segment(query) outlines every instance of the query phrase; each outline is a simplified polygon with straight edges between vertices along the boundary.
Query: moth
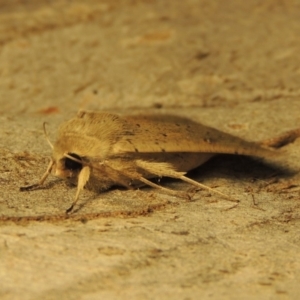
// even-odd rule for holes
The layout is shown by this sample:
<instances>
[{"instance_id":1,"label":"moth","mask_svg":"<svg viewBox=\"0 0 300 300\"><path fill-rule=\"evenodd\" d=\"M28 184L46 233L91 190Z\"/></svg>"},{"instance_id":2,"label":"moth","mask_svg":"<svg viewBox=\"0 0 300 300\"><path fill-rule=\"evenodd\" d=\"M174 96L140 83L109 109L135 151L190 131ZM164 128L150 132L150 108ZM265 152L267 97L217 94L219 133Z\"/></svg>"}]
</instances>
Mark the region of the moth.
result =
<instances>
[{"instance_id":1,"label":"moth","mask_svg":"<svg viewBox=\"0 0 300 300\"><path fill-rule=\"evenodd\" d=\"M59 129L56 142L52 145L45 130L46 137L53 150L52 156L46 171L39 182L33 185L20 188L21 191L30 190L43 185L48 175L52 173L77 185L77 191L72 205L65 211L70 214L79 198L80 192L85 188L96 190L100 192L116 185L132 188L141 184L161 189L168 193L177 195L181 192L168 189L149 180L156 177L169 177L182 180L197 187L204 188L226 197L226 195L185 176L186 172L198 167L214 156L221 153L228 154L256 156L264 158L272 156L276 151L267 148L195 122L187 118L171 115L162 115L158 114L121 116L107 112L80 111L77 116L62 124Z\"/></svg>"}]
</instances>

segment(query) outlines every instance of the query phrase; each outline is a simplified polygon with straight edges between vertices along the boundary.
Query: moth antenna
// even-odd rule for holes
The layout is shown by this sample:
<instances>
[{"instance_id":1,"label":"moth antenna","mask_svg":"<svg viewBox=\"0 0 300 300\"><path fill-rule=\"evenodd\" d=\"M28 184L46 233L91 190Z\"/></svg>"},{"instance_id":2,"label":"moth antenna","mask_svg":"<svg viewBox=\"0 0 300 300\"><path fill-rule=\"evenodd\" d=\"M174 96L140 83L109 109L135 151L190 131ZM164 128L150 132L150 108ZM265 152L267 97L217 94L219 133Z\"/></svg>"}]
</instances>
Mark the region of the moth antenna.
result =
<instances>
[{"instance_id":1,"label":"moth antenna","mask_svg":"<svg viewBox=\"0 0 300 300\"><path fill-rule=\"evenodd\" d=\"M51 142L49 138L49 136L46 129L46 124L47 124L49 123L45 122L43 124L43 129L46 140L52 149L54 148L52 143Z\"/></svg>"}]
</instances>

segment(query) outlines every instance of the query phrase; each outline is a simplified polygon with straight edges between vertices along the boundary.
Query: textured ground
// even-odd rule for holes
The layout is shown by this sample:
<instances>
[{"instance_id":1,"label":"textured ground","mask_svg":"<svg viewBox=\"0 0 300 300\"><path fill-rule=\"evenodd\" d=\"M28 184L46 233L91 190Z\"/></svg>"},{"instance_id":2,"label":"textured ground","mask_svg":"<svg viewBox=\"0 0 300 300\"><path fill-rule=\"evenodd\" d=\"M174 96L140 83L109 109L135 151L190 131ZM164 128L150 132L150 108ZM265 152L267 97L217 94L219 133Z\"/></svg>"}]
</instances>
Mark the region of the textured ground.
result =
<instances>
[{"instance_id":1,"label":"textured ground","mask_svg":"<svg viewBox=\"0 0 300 300\"><path fill-rule=\"evenodd\" d=\"M54 139L56 129L62 121L75 114L78 109L94 109L120 113L156 112L178 114L252 141L263 140L300 126L300 39L300 4L299 0L233 1L187 0L183 1L126 0L122 1L8 1L0 0L0 187L0 299L200 299L260 299L299 299L300 263L300 224L299 169L300 139L287 146L279 164L296 171L289 175L260 161L241 157L219 156L190 174L192 178L241 200L238 206L205 191L198 191L191 202L148 188L135 191L114 190L98 195L88 191L82 193L79 210L67 219L64 212L74 197L75 189L51 176L43 190L21 193L18 187L35 182L45 171L51 151L43 136L42 123L47 120L50 139ZM187 183L166 180L161 183L170 188L187 191Z\"/></svg>"}]
</instances>

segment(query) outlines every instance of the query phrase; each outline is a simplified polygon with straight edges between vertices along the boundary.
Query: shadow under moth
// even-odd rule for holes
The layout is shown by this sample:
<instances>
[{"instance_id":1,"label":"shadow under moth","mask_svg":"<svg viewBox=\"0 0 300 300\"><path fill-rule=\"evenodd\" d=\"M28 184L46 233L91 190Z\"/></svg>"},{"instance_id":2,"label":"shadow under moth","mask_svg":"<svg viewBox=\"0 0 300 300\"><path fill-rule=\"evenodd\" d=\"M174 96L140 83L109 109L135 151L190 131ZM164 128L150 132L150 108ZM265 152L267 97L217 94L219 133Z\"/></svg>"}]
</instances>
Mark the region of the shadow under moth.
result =
<instances>
[{"instance_id":1,"label":"shadow under moth","mask_svg":"<svg viewBox=\"0 0 300 300\"><path fill-rule=\"evenodd\" d=\"M85 188L102 191L116 185L130 188L141 185L147 185L177 196L181 193L161 186L149 180L156 177L169 177L179 179L198 187L203 188L228 198L228 196L185 176L186 172L198 167L217 154L230 154L254 156L268 158L279 152L259 145L203 125L186 118L170 115L143 115L121 116L109 113L80 111L77 116L62 124L59 129L56 142L52 145L47 136L44 123L44 129L47 139L53 150L51 160L45 173L37 184L20 188L21 191L30 190L42 186L48 176L52 173L77 185L77 191L73 203L65 212L70 213L73 209L78 200L80 192Z\"/></svg>"}]
</instances>

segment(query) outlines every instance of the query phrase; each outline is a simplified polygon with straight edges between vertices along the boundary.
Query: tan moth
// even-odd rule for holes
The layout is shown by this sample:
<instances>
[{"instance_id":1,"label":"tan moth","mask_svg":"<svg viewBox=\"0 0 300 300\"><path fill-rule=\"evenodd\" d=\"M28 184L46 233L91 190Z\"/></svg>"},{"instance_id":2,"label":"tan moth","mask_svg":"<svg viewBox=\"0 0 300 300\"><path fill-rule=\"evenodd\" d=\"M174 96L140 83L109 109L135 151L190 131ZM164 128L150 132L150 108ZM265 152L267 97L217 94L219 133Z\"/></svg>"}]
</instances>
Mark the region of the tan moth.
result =
<instances>
[{"instance_id":1,"label":"tan moth","mask_svg":"<svg viewBox=\"0 0 300 300\"><path fill-rule=\"evenodd\" d=\"M204 188L226 197L227 196L185 176L186 172L200 166L215 155L223 153L264 157L269 157L276 152L215 129L182 117L170 115L141 115L121 116L109 113L80 111L77 116L62 124L59 129L57 139L53 146L48 140L53 149L51 160L45 173L37 184L21 188L21 191L30 190L43 185L50 172L77 185L77 190L74 201L66 213L71 212L79 197L80 192L84 187L101 191L105 190L112 186L117 185L131 188L135 185L142 184L161 189L175 195L179 193L156 184L148 179L156 177L168 177L180 179L197 187Z\"/></svg>"}]
</instances>

